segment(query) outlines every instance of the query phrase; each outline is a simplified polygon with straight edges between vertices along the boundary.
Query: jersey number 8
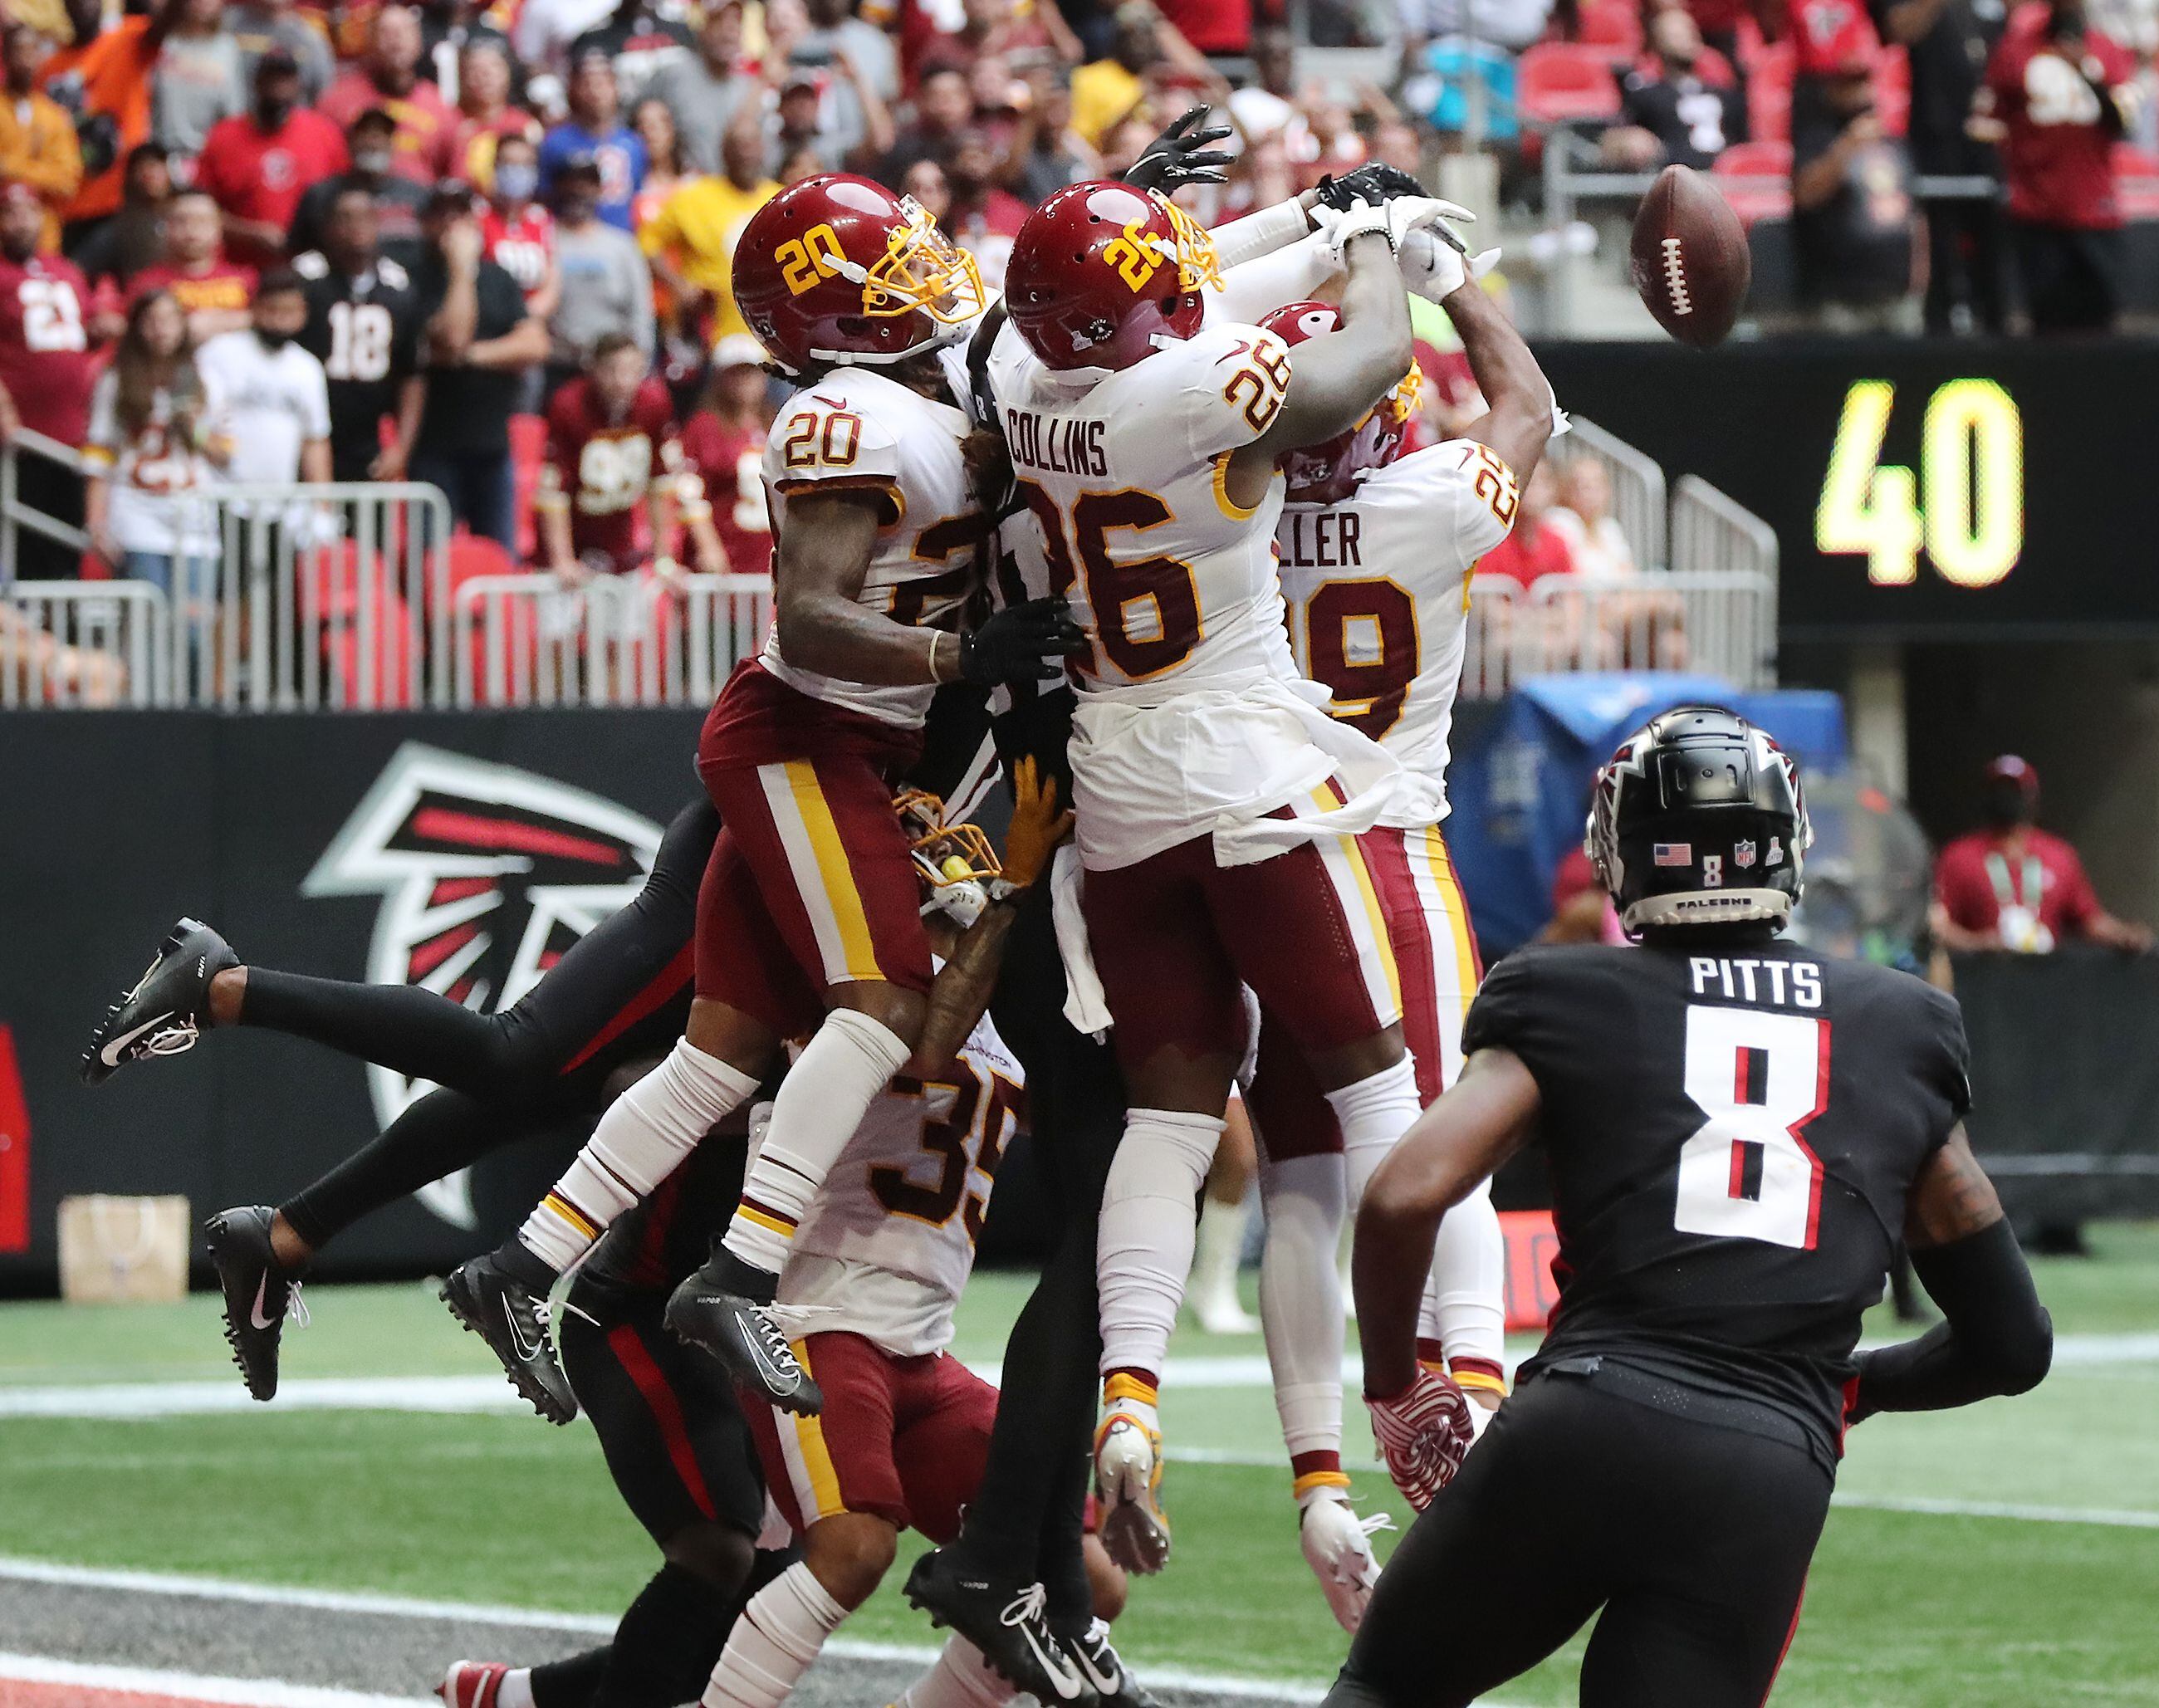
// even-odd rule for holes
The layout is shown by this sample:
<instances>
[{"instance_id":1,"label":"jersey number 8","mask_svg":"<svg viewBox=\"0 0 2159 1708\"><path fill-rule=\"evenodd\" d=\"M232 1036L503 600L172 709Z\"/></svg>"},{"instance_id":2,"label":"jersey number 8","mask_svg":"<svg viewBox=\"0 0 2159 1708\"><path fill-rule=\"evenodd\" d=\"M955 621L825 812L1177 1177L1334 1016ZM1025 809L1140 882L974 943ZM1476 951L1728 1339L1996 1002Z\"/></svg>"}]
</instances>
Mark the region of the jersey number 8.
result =
<instances>
[{"instance_id":1,"label":"jersey number 8","mask_svg":"<svg viewBox=\"0 0 2159 1708\"><path fill-rule=\"evenodd\" d=\"M1681 1146L1673 1225L1682 1233L1747 1239L1802 1250L1815 1247L1822 1181L1822 1163L1799 1135L1827 1106L1830 1030L1821 1019L1698 1005L1687 1008L1684 1089L1708 1119Z\"/></svg>"}]
</instances>

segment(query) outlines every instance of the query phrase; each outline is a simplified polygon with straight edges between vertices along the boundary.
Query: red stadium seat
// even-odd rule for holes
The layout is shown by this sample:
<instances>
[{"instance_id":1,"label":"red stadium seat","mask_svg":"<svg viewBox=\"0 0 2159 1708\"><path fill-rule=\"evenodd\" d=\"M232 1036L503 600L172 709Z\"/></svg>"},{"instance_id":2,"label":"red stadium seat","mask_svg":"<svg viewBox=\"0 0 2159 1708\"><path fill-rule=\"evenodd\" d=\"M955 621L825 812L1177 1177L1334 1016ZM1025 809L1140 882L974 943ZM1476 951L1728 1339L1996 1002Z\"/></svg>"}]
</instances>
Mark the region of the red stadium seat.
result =
<instances>
[{"instance_id":1,"label":"red stadium seat","mask_svg":"<svg viewBox=\"0 0 2159 1708\"><path fill-rule=\"evenodd\" d=\"M1602 3L1585 7L1581 16L1580 44L1601 49L1606 58L1618 66L1631 63L1643 50L1644 36L1640 14L1633 5L1606 0Z\"/></svg>"},{"instance_id":2,"label":"red stadium seat","mask_svg":"<svg viewBox=\"0 0 2159 1708\"><path fill-rule=\"evenodd\" d=\"M1524 52L1519 64L1519 109L1525 122L1545 125L1613 120L1619 113L1619 91L1611 61L1604 49L1585 43L1538 43Z\"/></svg>"},{"instance_id":3,"label":"red stadium seat","mask_svg":"<svg viewBox=\"0 0 2159 1708\"><path fill-rule=\"evenodd\" d=\"M536 553L537 541L535 507L541 467L545 460L548 431L546 417L536 415L520 414L510 417L510 443L515 484L515 506L518 531L518 556L521 561L531 562Z\"/></svg>"},{"instance_id":4,"label":"red stadium seat","mask_svg":"<svg viewBox=\"0 0 2159 1708\"><path fill-rule=\"evenodd\" d=\"M405 709L412 704L411 665L417 639L409 607L396 590L388 567L380 557L371 558L365 568L375 626L373 696L364 696L360 624L366 613L359 548L353 541L342 540L319 550L304 549L294 563L297 575L312 577L312 585L304 588L303 611L311 609L318 624L324 704L347 708Z\"/></svg>"},{"instance_id":5,"label":"red stadium seat","mask_svg":"<svg viewBox=\"0 0 2159 1708\"><path fill-rule=\"evenodd\" d=\"M1789 184L1794 159L1789 142L1755 141L1732 144L1719 156L1713 168L1721 189L1743 225L1750 227L1758 220L1788 219L1791 211ZM1774 184L1738 184L1737 179L1774 179Z\"/></svg>"},{"instance_id":6,"label":"red stadium seat","mask_svg":"<svg viewBox=\"0 0 2159 1708\"><path fill-rule=\"evenodd\" d=\"M2136 222L2159 220L2159 160L2125 142L2116 144L2112 155L2118 194L2125 219Z\"/></svg>"}]
</instances>

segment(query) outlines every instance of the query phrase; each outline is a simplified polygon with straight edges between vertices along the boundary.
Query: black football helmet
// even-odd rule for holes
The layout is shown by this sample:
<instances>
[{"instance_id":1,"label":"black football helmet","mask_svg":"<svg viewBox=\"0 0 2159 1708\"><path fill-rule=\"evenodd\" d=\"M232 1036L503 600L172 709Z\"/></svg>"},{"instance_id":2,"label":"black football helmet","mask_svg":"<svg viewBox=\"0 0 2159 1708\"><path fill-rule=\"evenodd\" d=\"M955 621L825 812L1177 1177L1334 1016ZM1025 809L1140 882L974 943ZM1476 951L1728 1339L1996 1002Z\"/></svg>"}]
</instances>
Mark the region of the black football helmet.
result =
<instances>
[{"instance_id":1,"label":"black football helmet","mask_svg":"<svg viewBox=\"0 0 2159 1708\"><path fill-rule=\"evenodd\" d=\"M1658 926L1768 922L1781 929L1801 893L1804 852L1813 838L1796 765L1767 733L1731 712L1705 705L1667 711L1632 735L1597 774L1584 846L1630 935Z\"/></svg>"}]
</instances>

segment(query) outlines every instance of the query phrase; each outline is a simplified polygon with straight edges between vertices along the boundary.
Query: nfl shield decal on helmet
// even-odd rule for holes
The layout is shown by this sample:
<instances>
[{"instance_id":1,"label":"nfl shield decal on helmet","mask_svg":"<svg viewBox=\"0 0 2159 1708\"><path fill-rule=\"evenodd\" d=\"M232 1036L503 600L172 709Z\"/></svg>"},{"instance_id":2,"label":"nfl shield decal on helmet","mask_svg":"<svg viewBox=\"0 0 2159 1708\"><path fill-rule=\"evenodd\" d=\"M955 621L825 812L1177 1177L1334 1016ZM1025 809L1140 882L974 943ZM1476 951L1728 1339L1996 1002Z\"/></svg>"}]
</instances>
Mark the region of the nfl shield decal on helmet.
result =
<instances>
[{"instance_id":1,"label":"nfl shield decal on helmet","mask_svg":"<svg viewBox=\"0 0 2159 1708\"><path fill-rule=\"evenodd\" d=\"M380 897L365 975L371 982L418 986L484 1013L513 1006L577 938L637 895L657 853L661 828L603 797L522 769L408 742L397 750L303 881L301 893L310 898L377 893ZM371 1064L367 1071L375 1116L385 1126L434 1086ZM466 1172L461 1171L417 1194L428 1210L460 1229L475 1226Z\"/></svg>"},{"instance_id":2,"label":"nfl shield decal on helmet","mask_svg":"<svg viewBox=\"0 0 2159 1708\"><path fill-rule=\"evenodd\" d=\"M1751 840L1740 840L1734 844L1732 853L1732 862L1738 868L1751 868L1757 863L1757 845Z\"/></svg>"}]
</instances>

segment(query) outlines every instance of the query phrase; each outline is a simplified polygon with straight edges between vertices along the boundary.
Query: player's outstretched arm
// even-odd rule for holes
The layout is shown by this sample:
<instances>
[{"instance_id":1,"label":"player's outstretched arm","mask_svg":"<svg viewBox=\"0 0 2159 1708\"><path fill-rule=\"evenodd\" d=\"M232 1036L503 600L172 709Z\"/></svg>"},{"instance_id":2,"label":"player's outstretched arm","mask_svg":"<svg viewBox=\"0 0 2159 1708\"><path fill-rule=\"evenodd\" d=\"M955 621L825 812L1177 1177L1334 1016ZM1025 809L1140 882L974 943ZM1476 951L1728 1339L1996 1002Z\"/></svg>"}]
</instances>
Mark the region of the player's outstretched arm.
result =
<instances>
[{"instance_id":1,"label":"player's outstretched arm","mask_svg":"<svg viewBox=\"0 0 2159 1708\"><path fill-rule=\"evenodd\" d=\"M1517 1055L1504 1048L1486 1048L1471 1054L1456 1083L1416 1121L1373 1174L1356 1216L1352 1275L1369 1397L1394 1395L1409 1387L1418 1374L1415 1342L1423 1291L1439 1224L1445 1214L1517 1152L1533 1133L1541 1100L1535 1080Z\"/></svg>"},{"instance_id":2,"label":"player's outstretched arm","mask_svg":"<svg viewBox=\"0 0 2159 1708\"><path fill-rule=\"evenodd\" d=\"M1488 406L1488 412L1466 427L1459 436L1486 444L1514 472L1518 483L1526 483L1542 454L1554 425L1555 401L1552 388L1519 331L1478 280L1471 277L1441 302L1462 339L1465 356Z\"/></svg>"},{"instance_id":3,"label":"player's outstretched arm","mask_svg":"<svg viewBox=\"0 0 2159 1708\"><path fill-rule=\"evenodd\" d=\"M1341 328L1299 345L1283 401L1265 431L1232 455L1227 484L1232 501L1244 506L1259 503L1280 455L1330 437L1353 427L1406 375L1414 357L1407 302L1381 209L1370 210L1382 221L1340 242L1347 273L1340 305Z\"/></svg>"},{"instance_id":4,"label":"player's outstretched arm","mask_svg":"<svg viewBox=\"0 0 2159 1708\"><path fill-rule=\"evenodd\" d=\"M2043 1379L2051 1364L2052 1319L2037 1298L2032 1278L1990 1180L1978 1164L1960 1124L1922 1170L1909 1197L1905 1235L1915 1271L1945 1318L1923 1338L1861 1355L1857 1387L1848 1416L1854 1422L1879 1411L1946 1409L1986 1398L2026 1392Z\"/></svg>"},{"instance_id":5,"label":"player's outstretched arm","mask_svg":"<svg viewBox=\"0 0 2159 1708\"><path fill-rule=\"evenodd\" d=\"M919 1043L903 1072L924 1081L944 1078L991 1002L1022 893L1047 871L1054 850L1071 831L1074 815L1059 807L1055 779L1040 780L1033 758L1019 759L1013 770L1015 805L1007 837L1003 868L1007 888L967 929L932 983L929 1010Z\"/></svg>"}]
</instances>

